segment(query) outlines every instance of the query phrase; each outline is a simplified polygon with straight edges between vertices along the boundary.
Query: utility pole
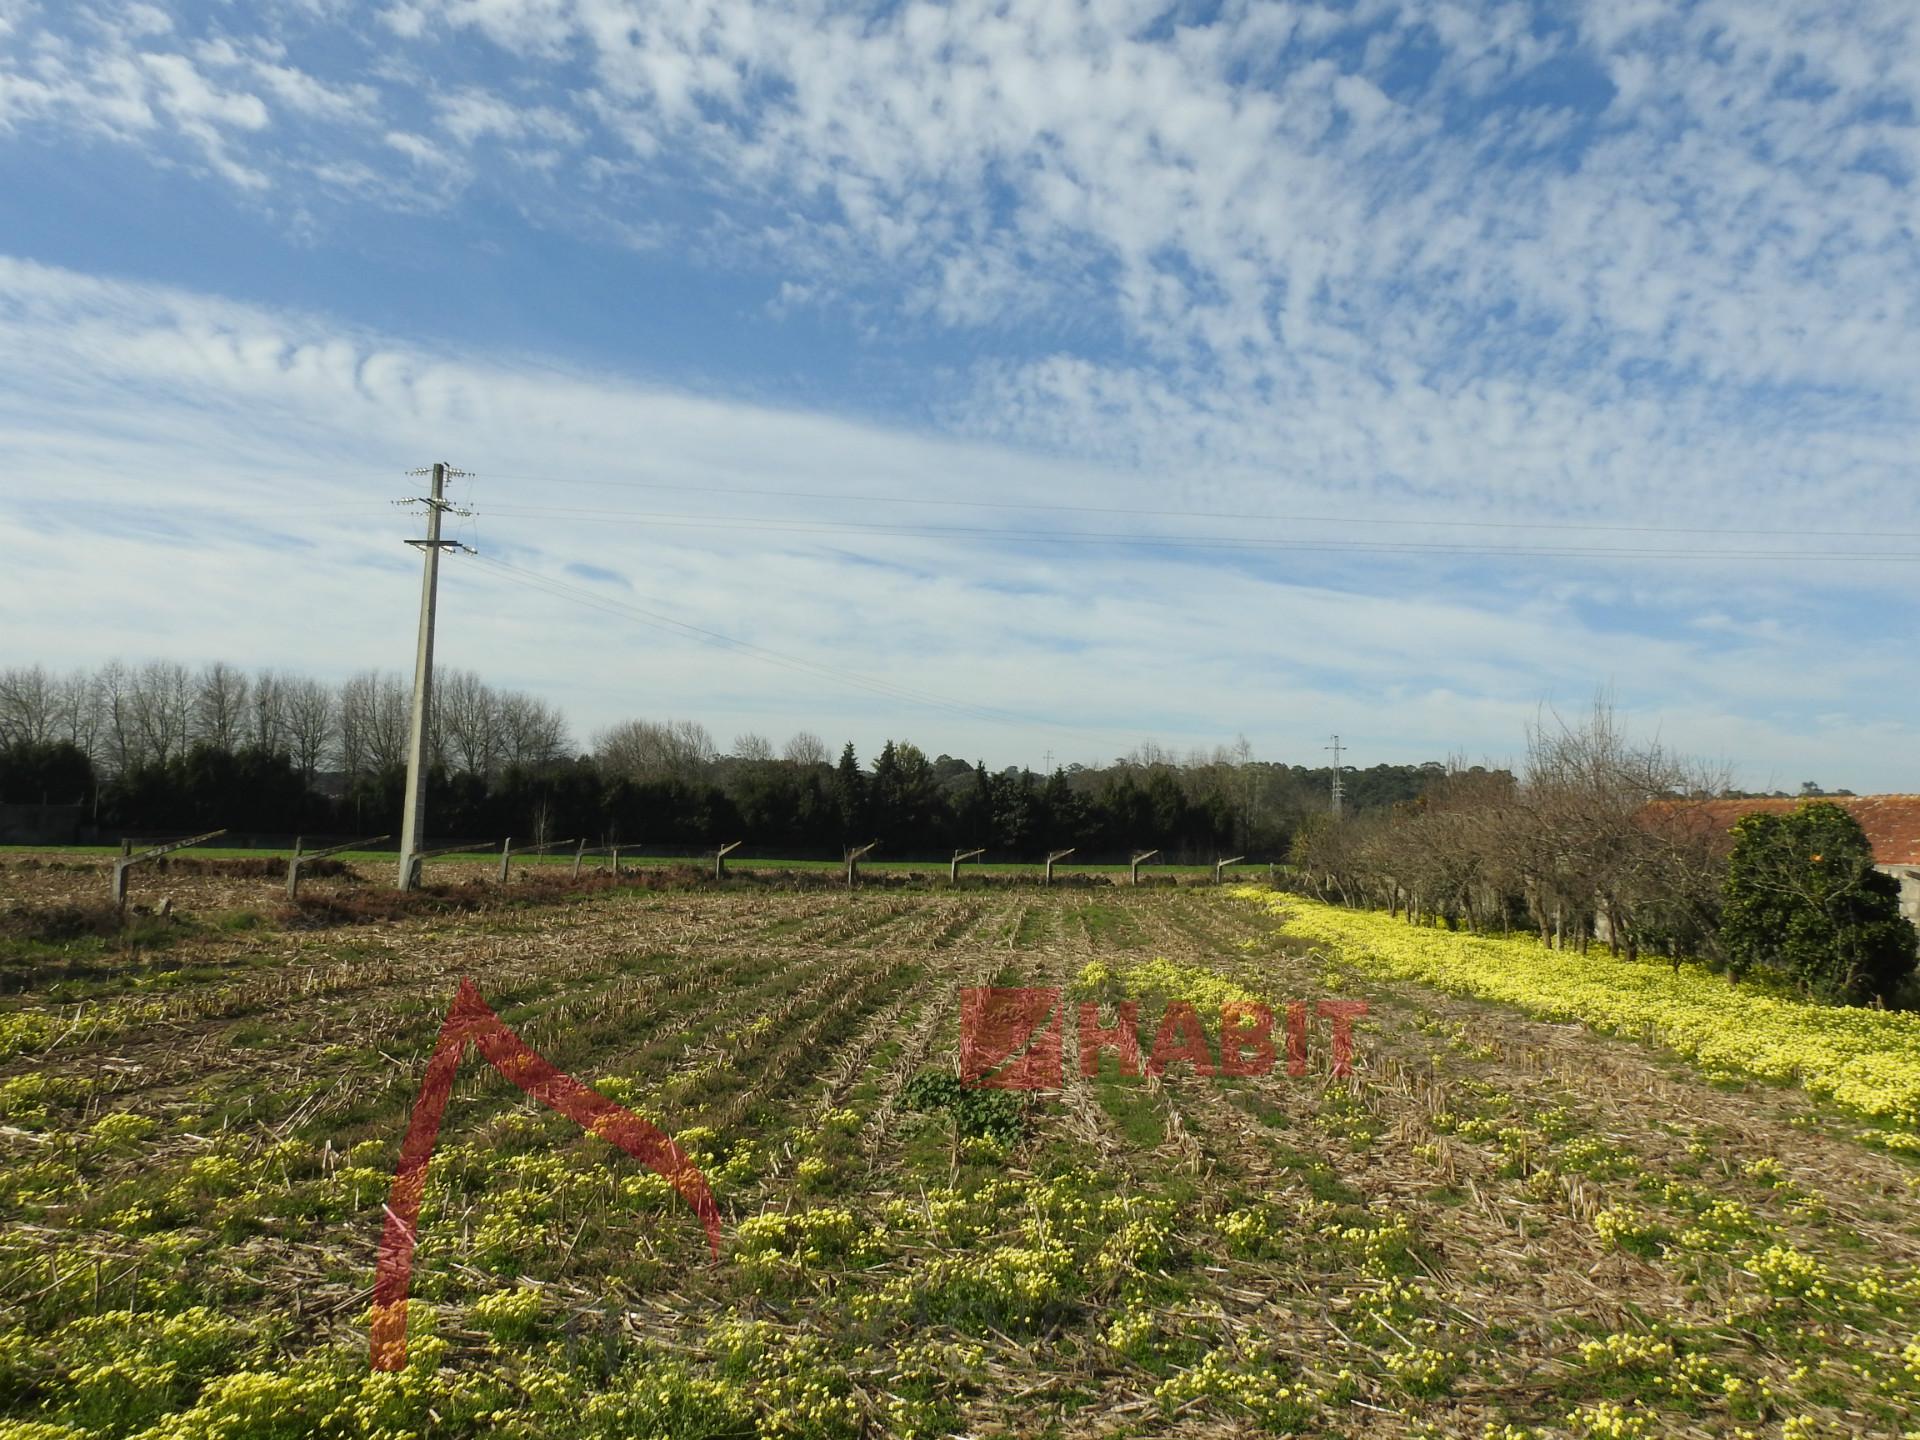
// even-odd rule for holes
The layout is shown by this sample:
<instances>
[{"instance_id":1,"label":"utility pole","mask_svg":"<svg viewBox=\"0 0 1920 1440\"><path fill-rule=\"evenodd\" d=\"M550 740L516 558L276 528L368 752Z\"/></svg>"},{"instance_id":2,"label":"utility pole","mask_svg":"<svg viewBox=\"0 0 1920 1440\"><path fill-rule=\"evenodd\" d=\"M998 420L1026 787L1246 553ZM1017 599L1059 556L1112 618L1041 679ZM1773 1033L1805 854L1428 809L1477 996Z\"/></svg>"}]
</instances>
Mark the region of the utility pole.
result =
<instances>
[{"instance_id":1,"label":"utility pole","mask_svg":"<svg viewBox=\"0 0 1920 1440\"><path fill-rule=\"evenodd\" d=\"M1322 748L1333 751L1333 772L1331 788L1331 814L1336 820L1342 818L1344 797L1343 774L1340 757L1343 748L1339 735L1331 736L1332 744Z\"/></svg>"},{"instance_id":2,"label":"utility pole","mask_svg":"<svg viewBox=\"0 0 1920 1440\"><path fill-rule=\"evenodd\" d=\"M439 560L442 550L466 548L457 541L441 539L442 514L454 508L443 498L446 478L467 474L438 461L427 470L409 471L409 475L431 475L431 494L395 503L406 504L420 503L426 506L426 537L408 540L404 543L422 550L423 576L410 721L406 787L399 850L397 886L403 891L415 887L424 835L428 726L431 705L433 646Z\"/></svg>"},{"instance_id":3,"label":"utility pole","mask_svg":"<svg viewBox=\"0 0 1920 1440\"><path fill-rule=\"evenodd\" d=\"M1044 754L1044 773L1049 776L1053 773L1054 767L1054 752L1049 748Z\"/></svg>"}]
</instances>

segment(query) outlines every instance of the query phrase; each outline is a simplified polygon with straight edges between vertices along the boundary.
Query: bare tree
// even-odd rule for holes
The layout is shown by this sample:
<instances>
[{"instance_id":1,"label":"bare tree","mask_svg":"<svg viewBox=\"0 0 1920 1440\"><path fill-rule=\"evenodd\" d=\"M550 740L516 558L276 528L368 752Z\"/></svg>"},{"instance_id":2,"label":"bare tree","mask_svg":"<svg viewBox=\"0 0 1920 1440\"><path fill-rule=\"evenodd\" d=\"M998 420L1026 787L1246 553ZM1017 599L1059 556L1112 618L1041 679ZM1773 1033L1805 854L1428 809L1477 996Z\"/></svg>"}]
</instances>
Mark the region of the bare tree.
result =
<instances>
[{"instance_id":1,"label":"bare tree","mask_svg":"<svg viewBox=\"0 0 1920 1440\"><path fill-rule=\"evenodd\" d=\"M74 670L57 682L55 711L58 727L58 737L72 744L99 763L100 723L99 689L95 679L84 670Z\"/></svg>"},{"instance_id":2,"label":"bare tree","mask_svg":"<svg viewBox=\"0 0 1920 1440\"><path fill-rule=\"evenodd\" d=\"M1176 758L1172 752L1152 740L1145 740L1116 762L1119 767L1146 770L1176 767Z\"/></svg>"},{"instance_id":3,"label":"bare tree","mask_svg":"<svg viewBox=\"0 0 1920 1440\"><path fill-rule=\"evenodd\" d=\"M248 742L251 747L264 752L277 753L287 748L286 721L287 689L294 682L270 670L261 670L253 677L248 732Z\"/></svg>"},{"instance_id":4,"label":"bare tree","mask_svg":"<svg viewBox=\"0 0 1920 1440\"><path fill-rule=\"evenodd\" d=\"M332 690L322 682L310 679L276 681L276 687L282 719L280 733L284 738L287 753L304 778L310 783L334 745L336 733L336 702Z\"/></svg>"},{"instance_id":5,"label":"bare tree","mask_svg":"<svg viewBox=\"0 0 1920 1440\"><path fill-rule=\"evenodd\" d=\"M434 698L434 749L448 768L490 778L498 767L502 750L502 730L499 701L495 693L476 673L465 670L448 670L436 678Z\"/></svg>"},{"instance_id":6,"label":"bare tree","mask_svg":"<svg viewBox=\"0 0 1920 1440\"><path fill-rule=\"evenodd\" d=\"M799 731L790 738L783 749L783 758L790 764L802 767L830 764L832 756L824 740L817 734L807 731Z\"/></svg>"},{"instance_id":7,"label":"bare tree","mask_svg":"<svg viewBox=\"0 0 1920 1440\"><path fill-rule=\"evenodd\" d=\"M141 667L131 687L132 720L139 737L143 760L164 765L184 751L191 733L194 693L191 679L185 667L173 662L151 661Z\"/></svg>"},{"instance_id":8,"label":"bare tree","mask_svg":"<svg viewBox=\"0 0 1920 1440\"><path fill-rule=\"evenodd\" d=\"M770 761L775 757L771 742L764 736L754 732L748 732L735 737L731 752L733 758L739 761L751 763L762 763Z\"/></svg>"},{"instance_id":9,"label":"bare tree","mask_svg":"<svg viewBox=\"0 0 1920 1440\"><path fill-rule=\"evenodd\" d=\"M47 743L57 736L57 685L40 665L0 670L0 746Z\"/></svg>"},{"instance_id":10,"label":"bare tree","mask_svg":"<svg viewBox=\"0 0 1920 1440\"><path fill-rule=\"evenodd\" d=\"M1378 823L1321 822L1301 828L1294 853L1309 889L1357 904L1376 904L1414 920L1504 928L1524 913L1546 943L1579 947L1601 937L1631 958L1650 948L1672 955L1714 953L1720 891L1728 845L1724 830L1696 801L1723 790L1726 778L1691 766L1656 742L1633 743L1603 696L1577 724L1549 714L1529 730L1528 761L1520 778L1455 762L1416 800Z\"/></svg>"},{"instance_id":11,"label":"bare tree","mask_svg":"<svg viewBox=\"0 0 1920 1440\"><path fill-rule=\"evenodd\" d=\"M145 753L137 719L136 678L121 661L114 660L101 667L96 684L96 700L105 737L104 756L106 767L112 773L121 773L144 760Z\"/></svg>"},{"instance_id":12,"label":"bare tree","mask_svg":"<svg viewBox=\"0 0 1920 1440\"><path fill-rule=\"evenodd\" d=\"M366 671L349 679L342 687L337 705L342 769L351 777L375 774L405 764L411 693L397 677L378 671Z\"/></svg>"},{"instance_id":13,"label":"bare tree","mask_svg":"<svg viewBox=\"0 0 1920 1440\"><path fill-rule=\"evenodd\" d=\"M567 757L570 741L564 716L555 708L534 696L516 691L499 696L499 719L502 757L507 766L530 770L546 767Z\"/></svg>"},{"instance_id":14,"label":"bare tree","mask_svg":"<svg viewBox=\"0 0 1920 1440\"><path fill-rule=\"evenodd\" d=\"M597 736L595 748L602 767L611 774L635 780L696 779L716 755L710 733L695 721L656 722L632 720L613 727Z\"/></svg>"},{"instance_id":15,"label":"bare tree","mask_svg":"<svg viewBox=\"0 0 1920 1440\"><path fill-rule=\"evenodd\" d=\"M247 711L250 689L246 675L225 662L217 661L204 667L196 677L192 706L191 735L197 741L228 752L238 749L249 724Z\"/></svg>"}]
</instances>

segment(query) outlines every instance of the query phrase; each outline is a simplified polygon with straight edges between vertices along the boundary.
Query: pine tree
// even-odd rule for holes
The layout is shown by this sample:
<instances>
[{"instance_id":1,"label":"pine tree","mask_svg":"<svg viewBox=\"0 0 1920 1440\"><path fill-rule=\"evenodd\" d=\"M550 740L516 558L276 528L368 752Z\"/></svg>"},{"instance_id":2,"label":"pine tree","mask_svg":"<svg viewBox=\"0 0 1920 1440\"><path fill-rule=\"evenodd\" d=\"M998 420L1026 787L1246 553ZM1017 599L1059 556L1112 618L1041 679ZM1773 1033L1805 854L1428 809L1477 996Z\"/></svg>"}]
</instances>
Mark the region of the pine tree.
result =
<instances>
[{"instance_id":1,"label":"pine tree","mask_svg":"<svg viewBox=\"0 0 1920 1440\"><path fill-rule=\"evenodd\" d=\"M866 833L870 821L867 782L858 761L853 744L849 741L845 744L834 775L833 796L840 819L843 842L862 843L855 838Z\"/></svg>"}]
</instances>

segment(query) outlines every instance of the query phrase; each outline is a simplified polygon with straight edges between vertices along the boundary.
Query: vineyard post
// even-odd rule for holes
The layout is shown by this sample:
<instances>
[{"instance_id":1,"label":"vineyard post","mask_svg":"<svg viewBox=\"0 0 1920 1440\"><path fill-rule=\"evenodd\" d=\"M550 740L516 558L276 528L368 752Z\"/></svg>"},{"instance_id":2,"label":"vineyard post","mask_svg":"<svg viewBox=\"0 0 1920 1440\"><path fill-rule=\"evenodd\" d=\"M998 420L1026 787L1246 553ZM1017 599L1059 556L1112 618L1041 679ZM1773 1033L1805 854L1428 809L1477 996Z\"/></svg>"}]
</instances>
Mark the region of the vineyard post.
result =
<instances>
[{"instance_id":1,"label":"vineyard post","mask_svg":"<svg viewBox=\"0 0 1920 1440\"><path fill-rule=\"evenodd\" d=\"M849 848L846 853L846 867L845 878L846 888L852 889L856 886L858 861L877 847L877 840L857 848Z\"/></svg>"},{"instance_id":2,"label":"vineyard post","mask_svg":"<svg viewBox=\"0 0 1920 1440\"><path fill-rule=\"evenodd\" d=\"M297 839L294 853L288 864L287 895L290 900L297 898L299 880L302 867L312 862L354 849L365 849L390 837L384 834L366 839L352 841L311 852L303 852Z\"/></svg>"},{"instance_id":3,"label":"vineyard post","mask_svg":"<svg viewBox=\"0 0 1920 1440\"><path fill-rule=\"evenodd\" d=\"M127 894L127 874L133 867L156 859L174 851L200 844L227 833L226 828L154 846L137 854L132 853L132 840L122 839L122 856L113 862L111 880L111 893L116 909L124 912Z\"/></svg>"}]
</instances>

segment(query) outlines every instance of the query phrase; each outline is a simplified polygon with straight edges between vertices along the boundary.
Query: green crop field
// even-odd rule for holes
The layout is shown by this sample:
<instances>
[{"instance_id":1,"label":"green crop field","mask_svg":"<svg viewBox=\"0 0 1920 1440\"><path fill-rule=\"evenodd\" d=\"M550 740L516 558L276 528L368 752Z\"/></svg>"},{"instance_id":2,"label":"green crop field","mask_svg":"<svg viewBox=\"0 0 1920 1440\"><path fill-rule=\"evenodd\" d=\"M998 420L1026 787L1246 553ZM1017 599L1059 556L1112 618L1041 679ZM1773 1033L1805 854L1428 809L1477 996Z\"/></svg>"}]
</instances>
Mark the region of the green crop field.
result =
<instances>
[{"instance_id":1,"label":"green crop field","mask_svg":"<svg viewBox=\"0 0 1920 1440\"><path fill-rule=\"evenodd\" d=\"M316 878L294 909L269 877L210 868L143 875L125 932L102 923L103 863L5 857L0 875L0 1440L207 1440L278 1436L750 1437L1211 1435L1897 1437L1920 1426L1920 1214L1910 1115L1860 1116L1780 1075L1756 1076L1549 1012L1561 958L1539 949L1486 952L1487 985L1538 974L1513 1006L1477 998L1478 971L1437 968L1459 937L1401 927L1390 944L1317 906L1207 887L788 888L552 875L382 905L381 872ZM371 1369L368 1338L377 1249L402 1137L441 1023L464 976L531 1048L678 1139L718 1202L721 1254L669 1182L526 1095L469 1051L453 1086L421 1213L402 1370ZM1113 1053L1081 1075L1074 1023L1082 1000L1109 1026L1130 1000L1148 1053L1174 1001L1193 1005L1211 1061L1220 1060L1221 1005L1294 1001L1365 1001L1349 1075L1333 1073L1330 1021L1307 1017L1306 1074L1245 1074L1122 1076ZM1066 1018L1061 1083L1029 1094L958 1085L960 989L984 984L1058 987Z\"/></svg>"}]
</instances>

